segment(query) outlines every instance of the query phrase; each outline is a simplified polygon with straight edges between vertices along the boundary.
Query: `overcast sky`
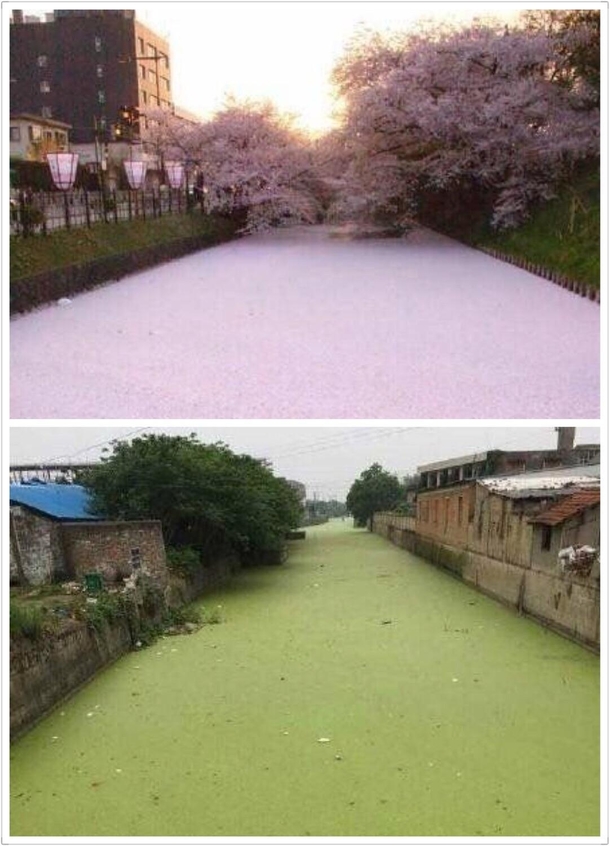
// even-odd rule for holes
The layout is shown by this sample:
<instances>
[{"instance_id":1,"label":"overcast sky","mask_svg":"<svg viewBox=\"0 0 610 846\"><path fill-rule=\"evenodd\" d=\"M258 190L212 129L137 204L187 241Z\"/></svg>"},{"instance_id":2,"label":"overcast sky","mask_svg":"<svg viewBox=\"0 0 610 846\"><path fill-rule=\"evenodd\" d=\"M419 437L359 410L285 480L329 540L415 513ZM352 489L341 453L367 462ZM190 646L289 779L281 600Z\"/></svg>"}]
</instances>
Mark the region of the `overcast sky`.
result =
<instances>
[{"instance_id":1,"label":"overcast sky","mask_svg":"<svg viewBox=\"0 0 610 846\"><path fill-rule=\"evenodd\" d=\"M173 100L178 105L204 117L221 107L227 95L232 94L239 99L271 99L281 111L299 114L303 128L325 130L332 124L333 103L329 77L348 40L359 26L375 29L403 30L424 17L460 22L488 14L506 21L528 3L451 3L383 2L296 2L186 2L120 3L118 8L135 8L138 19L169 40L172 63ZM53 10L58 3L16 3L10 6L23 9L25 14L42 15ZM62 8L110 8L117 3L63 3Z\"/></svg>"},{"instance_id":2,"label":"overcast sky","mask_svg":"<svg viewBox=\"0 0 610 846\"><path fill-rule=\"evenodd\" d=\"M12 427L10 435L10 463L49 462L56 460L92 461L98 459L111 440L135 437L139 434L158 432L187 435L193 430L203 442L224 441L233 451L271 460L276 474L301 481L306 485L308 497L343 499L354 479L375 461L400 477L415 472L418 465L496 448L509 449L553 449L556 445L556 432L552 426L543 428L473 427L466 428L396 427L278 427L241 425L233 427L178 428L169 426L161 428L63 427ZM599 443L599 429L577 428L576 443Z\"/></svg>"}]
</instances>

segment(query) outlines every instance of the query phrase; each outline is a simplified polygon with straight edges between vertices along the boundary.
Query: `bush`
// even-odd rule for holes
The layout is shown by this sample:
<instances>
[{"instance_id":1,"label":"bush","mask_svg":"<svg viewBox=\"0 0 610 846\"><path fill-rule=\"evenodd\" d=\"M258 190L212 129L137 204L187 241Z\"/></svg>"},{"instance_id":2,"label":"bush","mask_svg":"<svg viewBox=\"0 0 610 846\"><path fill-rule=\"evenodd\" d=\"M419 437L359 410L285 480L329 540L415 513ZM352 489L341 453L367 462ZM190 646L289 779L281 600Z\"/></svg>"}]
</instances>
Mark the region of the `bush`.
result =
<instances>
[{"instance_id":1,"label":"bush","mask_svg":"<svg viewBox=\"0 0 610 846\"><path fill-rule=\"evenodd\" d=\"M198 551L191 546L180 547L182 548L169 547L166 554L168 568L174 572L184 575L192 575L200 569L201 565L201 557Z\"/></svg>"},{"instance_id":2,"label":"bush","mask_svg":"<svg viewBox=\"0 0 610 846\"><path fill-rule=\"evenodd\" d=\"M11 602L10 605L10 637L25 637L31 640L39 640L45 632L45 614L41 608L34 606L26 606Z\"/></svg>"}]
</instances>

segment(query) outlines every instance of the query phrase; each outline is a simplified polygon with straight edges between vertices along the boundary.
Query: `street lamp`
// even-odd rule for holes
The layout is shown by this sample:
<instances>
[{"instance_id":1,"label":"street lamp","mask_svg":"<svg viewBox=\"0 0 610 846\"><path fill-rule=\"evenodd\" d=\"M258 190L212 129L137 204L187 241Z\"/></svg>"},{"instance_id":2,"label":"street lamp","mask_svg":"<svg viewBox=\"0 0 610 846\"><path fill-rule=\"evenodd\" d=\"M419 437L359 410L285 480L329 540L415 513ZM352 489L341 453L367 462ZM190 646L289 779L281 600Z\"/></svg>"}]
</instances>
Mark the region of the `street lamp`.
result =
<instances>
[{"instance_id":1,"label":"street lamp","mask_svg":"<svg viewBox=\"0 0 610 846\"><path fill-rule=\"evenodd\" d=\"M77 153L69 152L54 152L45 154L49 165L53 181L56 187L64 193L64 206L65 212L66 228L70 229L70 219L69 206L67 192L72 189L75 181L79 156Z\"/></svg>"},{"instance_id":2,"label":"street lamp","mask_svg":"<svg viewBox=\"0 0 610 846\"><path fill-rule=\"evenodd\" d=\"M172 189L178 189L181 187L184 174L184 163L180 161L165 161L165 169L168 180Z\"/></svg>"},{"instance_id":3,"label":"street lamp","mask_svg":"<svg viewBox=\"0 0 610 846\"><path fill-rule=\"evenodd\" d=\"M139 215L138 206L138 196L137 192L142 188L146 176L147 164L145 161L126 161L123 162L130 188L136 191L136 219ZM145 201L143 198L143 214L145 218ZM129 214L131 219L131 200L129 200Z\"/></svg>"},{"instance_id":4,"label":"street lamp","mask_svg":"<svg viewBox=\"0 0 610 846\"><path fill-rule=\"evenodd\" d=\"M145 161L130 161L124 160L124 166L130 187L130 188L137 191L142 187L146 176L147 164Z\"/></svg>"}]
</instances>

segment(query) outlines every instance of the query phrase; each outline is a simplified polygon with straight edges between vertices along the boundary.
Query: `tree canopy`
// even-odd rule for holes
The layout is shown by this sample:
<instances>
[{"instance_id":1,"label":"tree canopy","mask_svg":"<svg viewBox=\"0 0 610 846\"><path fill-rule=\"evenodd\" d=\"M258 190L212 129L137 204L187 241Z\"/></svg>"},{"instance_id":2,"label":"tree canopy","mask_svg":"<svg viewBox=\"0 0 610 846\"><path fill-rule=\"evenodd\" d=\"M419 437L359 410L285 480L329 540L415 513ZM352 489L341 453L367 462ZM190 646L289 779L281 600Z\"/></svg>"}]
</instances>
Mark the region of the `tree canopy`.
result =
<instances>
[{"instance_id":1,"label":"tree canopy","mask_svg":"<svg viewBox=\"0 0 610 846\"><path fill-rule=\"evenodd\" d=\"M347 508L354 517L357 525L362 526L369 525L374 512L392 509L401 498L403 490L398 478L383 469L380 464L374 463L371 467L361 473L360 477L353 483L348 493L346 501Z\"/></svg>"},{"instance_id":2,"label":"tree canopy","mask_svg":"<svg viewBox=\"0 0 610 846\"><path fill-rule=\"evenodd\" d=\"M521 223L533 203L549 198L577 161L599 155L599 95L595 83L595 56L599 54L599 31L583 17L563 18L560 34L529 22L512 28L475 22L461 30L432 29L384 36L366 31L357 35L334 70L333 80L343 103L342 129L334 135L337 159L348 161L334 211L345 216L393 216L407 221L415 214L419 195L427 189L452 190L464 184L476 184L493 191L493 224L501 229Z\"/></svg>"},{"instance_id":3,"label":"tree canopy","mask_svg":"<svg viewBox=\"0 0 610 846\"><path fill-rule=\"evenodd\" d=\"M244 230L250 232L262 230L270 227L298 223L315 223L321 211L316 185L317 178L312 163L312 152L307 138L295 128L293 118L277 112L271 104L230 101L209 120L198 124L188 124L165 111L157 110L149 112L151 141L169 157L188 160L199 165L204 178L207 211L229 214L242 214L245 220Z\"/></svg>"},{"instance_id":4,"label":"tree canopy","mask_svg":"<svg viewBox=\"0 0 610 846\"><path fill-rule=\"evenodd\" d=\"M297 495L284 480L277 478L264 463L248 455L236 455L223 443L203 444L193 436L146 435L129 442L116 442L101 464L83 472L79 481L91 491L95 508L109 517L128 520L157 519L161 521L166 544L174 547L191 546L205 554L228 544L246 559L282 548L286 532L298 525L301 510Z\"/></svg>"}]
</instances>

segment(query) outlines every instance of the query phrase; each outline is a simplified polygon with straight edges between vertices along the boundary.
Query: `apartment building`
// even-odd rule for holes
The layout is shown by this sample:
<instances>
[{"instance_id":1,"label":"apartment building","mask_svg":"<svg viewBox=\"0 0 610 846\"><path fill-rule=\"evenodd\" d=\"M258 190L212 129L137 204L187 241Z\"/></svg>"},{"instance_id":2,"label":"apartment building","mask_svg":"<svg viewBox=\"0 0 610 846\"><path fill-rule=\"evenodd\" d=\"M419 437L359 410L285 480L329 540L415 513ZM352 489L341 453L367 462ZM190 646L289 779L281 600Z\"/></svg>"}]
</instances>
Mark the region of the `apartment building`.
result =
<instances>
[{"instance_id":1,"label":"apartment building","mask_svg":"<svg viewBox=\"0 0 610 846\"><path fill-rule=\"evenodd\" d=\"M121 106L149 109L173 107L169 42L137 20L134 10L106 9L82 9L78 10L57 10L40 19L14 9L10 27L10 114L26 113L70 124L72 144L90 144L101 138L109 141L112 125L116 122ZM145 133L145 126L141 125L138 130Z\"/></svg>"}]
</instances>

